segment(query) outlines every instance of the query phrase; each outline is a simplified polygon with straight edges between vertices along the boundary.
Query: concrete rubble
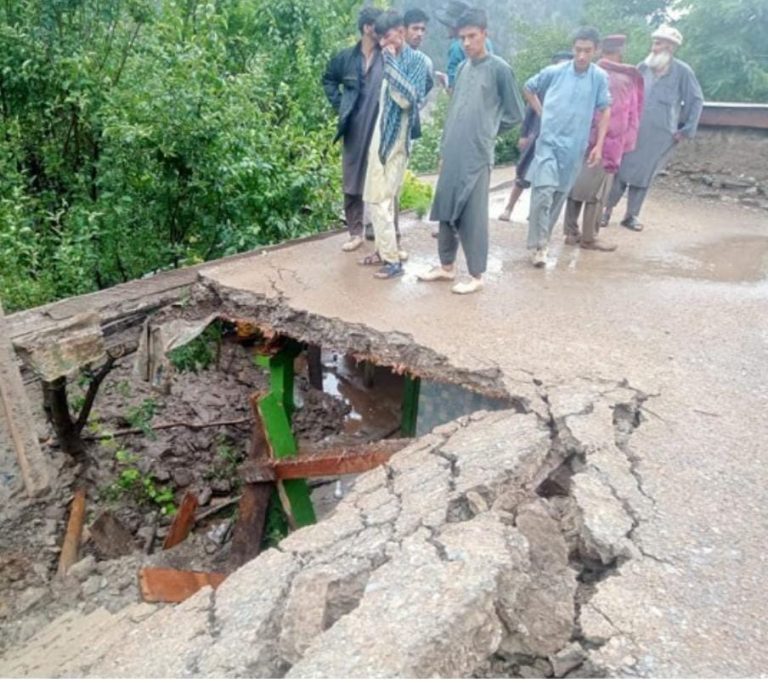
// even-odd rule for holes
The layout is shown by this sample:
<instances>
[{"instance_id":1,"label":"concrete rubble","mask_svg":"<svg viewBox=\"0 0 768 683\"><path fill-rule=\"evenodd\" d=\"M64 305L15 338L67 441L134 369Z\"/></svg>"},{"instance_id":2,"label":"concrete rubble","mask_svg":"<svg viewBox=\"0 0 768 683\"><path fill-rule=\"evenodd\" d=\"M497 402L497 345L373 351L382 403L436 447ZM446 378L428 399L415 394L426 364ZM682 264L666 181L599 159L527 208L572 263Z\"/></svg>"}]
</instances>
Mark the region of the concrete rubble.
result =
<instances>
[{"instance_id":1,"label":"concrete rubble","mask_svg":"<svg viewBox=\"0 0 768 683\"><path fill-rule=\"evenodd\" d=\"M395 455L388 464L359 477L330 518L298 531L230 576L215 592L207 587L177 607L133 605L112 615L101 608L87 615L69 612L0 662L2 676L139 677L148 674L164 677L408 677L489 675L562 676L574 671L590 675L599 661L602 674L612 671L599 657L600 647L618 648L621 631L600 618L599 598L602 582L636 554L631 537L636 516L650 513L624 451L633 436L617 416L637 415L646 396L619 384L581 382L567 387L535 386L537 410L479 413L442 427ZM97 576L88 560L72 568L79 580ZM587 563L590 587L583 591Z\"/></svg>"}]
</instances>

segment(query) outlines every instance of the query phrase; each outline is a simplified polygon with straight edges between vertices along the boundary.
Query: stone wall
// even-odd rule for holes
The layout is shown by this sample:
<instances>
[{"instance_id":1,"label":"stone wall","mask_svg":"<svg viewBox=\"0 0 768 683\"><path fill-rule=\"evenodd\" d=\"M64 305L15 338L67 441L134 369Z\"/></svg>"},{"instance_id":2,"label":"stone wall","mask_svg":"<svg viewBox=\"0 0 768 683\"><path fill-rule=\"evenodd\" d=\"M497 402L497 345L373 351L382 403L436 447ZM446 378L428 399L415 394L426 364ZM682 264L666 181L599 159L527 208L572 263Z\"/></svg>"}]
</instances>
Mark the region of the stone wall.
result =
<instances>
[{"instance_id":1,"label":"stone wall","mask_svg":"<svg viewBox=\"0 0 768 683\"><path fill-rule=\"evenodd\" d=\"M681 143L667 168L673 182L682 183L685 190L706 198L734 201L757 208L768 209L768 137L768 131L750 129L702 127L694 140Z\"/></svg>"}]
</instances>

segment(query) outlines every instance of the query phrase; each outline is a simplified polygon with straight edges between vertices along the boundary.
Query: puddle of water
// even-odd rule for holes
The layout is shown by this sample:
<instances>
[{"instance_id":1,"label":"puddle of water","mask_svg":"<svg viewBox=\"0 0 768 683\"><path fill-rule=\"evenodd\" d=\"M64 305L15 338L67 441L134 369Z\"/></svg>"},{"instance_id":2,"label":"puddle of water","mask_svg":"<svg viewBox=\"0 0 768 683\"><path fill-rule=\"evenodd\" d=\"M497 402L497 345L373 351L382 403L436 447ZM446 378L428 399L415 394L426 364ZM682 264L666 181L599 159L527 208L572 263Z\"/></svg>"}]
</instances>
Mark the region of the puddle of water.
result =
<instances>
[{"instance_id":1,"label":"puddle of water","mask_svg":"<svg viewBox=\"0 0 768 683\"><path fill-rule=\"evenodd\" d=\"M616 258L595 258L595 254L585 253L578 249L555 247L548 270L557 271L566 270L588 272L606 272L624 274L635 273L647 276L672 277L728 283L756 283L768 280L768 236L729 236L715 242L677 248L673 245L666 248L657 246L641 254L624 255L620 250Z\"/></svg>"},{"instance_id":2,"label":"puddle of water","mask_svg":"<svg viewBox=\"0 0 768 683\"><path fill-rule=\"evenodd\" d=\"M436 427L454 420L460 417L482 410L494 411L510 408L510 404L508 400L490 398L471 391L463 387L456 385L422 381L419 399L417 430L417 436L422 436L430 432Z\"/></svg>"},{"instance_id":3,"label":"puddle of water","mask_svg":"<svg viewBox=\"0 0 768 683\"><path fill-rule=\"evenodd\" d=\"M688 276L723 282L757 282L768 277L768 236L735 236L712 243L681 250L681 254L692 262L690 267L683 269L671 269Z\"/></svg>"},{"instance_id":4,"label":"puddle of water","mask_svg":"<svg viewBox=\"0 0 768 683\"><path fill-rule=\"evenodd\" d=\"M399 428L401 416L401 406L404 378L383 367L375 367L373 373L373 388L365 387L364 364L356 362L353 358L331 351L323 350L323 390L330 395L341 399L350 406L350 411L345 420L345 434L371 438L383 438Z\"/></svg>"},{"instance_id":5,"label":"puddle of water","mask_svg":"<svg viewBox=\"0 0 768 683\"><path fill-rule=\"evenodd\" d=\"M325 392L346 402L351 407L345 421L345 434L358 437L379 438L396 435L401 421L404 378L385 367L375 367L373 375L373 385L371 389L365 386L364 365L344 355L324 350L323 355L324 376L323 387ZM438 426L480 410L499 410L511 407L508 401L486 397L459 386L422 380L419 398L417 428L417 436L425 435Z\"/></svg>"}]
</instances>

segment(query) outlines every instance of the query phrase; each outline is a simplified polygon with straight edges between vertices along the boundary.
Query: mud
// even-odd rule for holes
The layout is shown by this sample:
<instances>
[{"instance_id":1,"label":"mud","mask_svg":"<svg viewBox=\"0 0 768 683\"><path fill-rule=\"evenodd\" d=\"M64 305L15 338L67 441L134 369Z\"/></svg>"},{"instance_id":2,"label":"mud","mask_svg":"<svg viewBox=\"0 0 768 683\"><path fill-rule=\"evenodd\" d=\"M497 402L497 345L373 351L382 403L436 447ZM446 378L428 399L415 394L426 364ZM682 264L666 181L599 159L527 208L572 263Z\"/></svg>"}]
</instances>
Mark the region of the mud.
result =
<instances>
[{"instance_id":1,"label":"mud","mask_svg":"<svg viewBox=\"0 0 768 683\"><path fill-rule=\"evenodd\" d=\"M49 430L44 453L56 470L55 485L44 500L30 504L25 497L15 497L0 513L0 650L29 635L36 627L78 603L87 611L100 607L115 610L138 599L136 573L139 567L148 564L206 571L224 570L229 548L228 528L236 504L208 517L209 513L228 501L236 502L240 484L237 468L250 449L252 422L249 399L254 392L268 388L265 372L253 364L250 350L235 344L223 344L209 369L175 374L165 395L134 378L131 357L124 358L106 379L98 395L86 430L87 452L83 462L76 462L59 450L48 425L41 422L40 431ZM296 385L297 408L293 427L300 443L316 443L342 433L349 408L344 401L311 388L305 375L298 374ZM96 567L80 580L54 580L72 491L83 486L87 492L87 520L79 557L91 559ZM164 511L160 503L149 498L144 481L151 482L156 492L169 491L176 506L187 491L195 491L201 503L197 514L205 517L188 541L166 553L160 550L172 519L172 510ZM129 539L118 548L95 543L87 529L102 513L109 513ZM84 388L72 381L69 393L70 404L76 409ZM29 386L35 402L40 400L34 386ZM153 425L177 425L167 429L153 429Z\"/></svg>"}]
</instances>

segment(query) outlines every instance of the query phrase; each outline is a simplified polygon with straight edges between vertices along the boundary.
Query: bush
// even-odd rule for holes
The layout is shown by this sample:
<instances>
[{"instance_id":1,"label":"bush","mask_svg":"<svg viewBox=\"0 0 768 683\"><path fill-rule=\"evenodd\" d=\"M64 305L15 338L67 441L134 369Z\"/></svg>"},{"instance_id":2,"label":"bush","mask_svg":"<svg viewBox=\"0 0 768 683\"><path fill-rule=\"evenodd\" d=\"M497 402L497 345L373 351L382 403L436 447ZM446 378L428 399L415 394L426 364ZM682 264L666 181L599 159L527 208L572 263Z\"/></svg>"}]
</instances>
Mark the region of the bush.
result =
<instances>
[{"instance_id":1,"label":"bush","mask_svg":"<svg viewBox=\"0 0 768 683\"><path fill-rule=\"evenodd\" d=\"M318 85L328 57L353 31L351 0L229 0L225 2L180 2L173 0L81 0L66 2L18 0L0 6L0 84L4 135L0 144L0 294L8 311L104 287L161 270L191 264L324 229L336 219L340 177L339 148L332 143L334 117Z\"/></svg>"},{"instance_id":2,"label":"bush","mask_svg":"<svg viewBox=\"0 0 768 683\"><path fill-rule=\"evenodd\" d=\"M439 164L440 156L440 145L448 107L450 99L447 93L441 89L436 96L431 112L422 119L422 136L414 142L411 153L409 165L414 172L424 174L436 172Z\"/></svg>"},{"instance_id":3,"label":"bush","mask_svg":"<svg viewBox=\"0 0 768 683\"><path fill-rule=\"evenodd\" d=\"M431 184L421 181L410 171L406 171L406 173L400 197L400 209L404 211L410 210L414 210L417 215L420 219L424 217L428 211L433 197L433 189Z\"/></svg>"}]
</instances>

